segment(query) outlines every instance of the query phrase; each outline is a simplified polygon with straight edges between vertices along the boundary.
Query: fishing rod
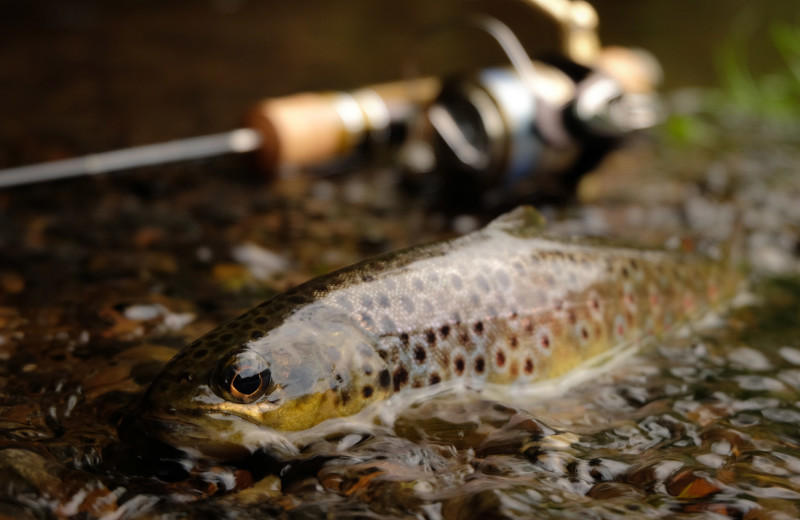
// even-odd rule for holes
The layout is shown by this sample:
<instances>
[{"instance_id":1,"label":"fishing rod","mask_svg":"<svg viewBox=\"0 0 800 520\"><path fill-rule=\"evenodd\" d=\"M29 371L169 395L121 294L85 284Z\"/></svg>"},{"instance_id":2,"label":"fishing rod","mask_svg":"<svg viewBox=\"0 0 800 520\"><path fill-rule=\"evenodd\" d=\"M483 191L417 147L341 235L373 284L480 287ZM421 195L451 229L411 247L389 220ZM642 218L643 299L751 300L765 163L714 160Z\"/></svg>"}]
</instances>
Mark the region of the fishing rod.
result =
<instances>
[{"instance_id":1,"label":"fishing rod","mask_svg":"<svg viewBox=\"0 0 800 520\"><path fill-rule=\"evenodd\" d=\"M264 170L313 167L412 143L426 145L435 158L434 169L480 179L480 183L508 185L546 171L558 172L580 162L587 143L619 138L639 129L654 125L657 119L654 92L659 72L652 57L624 48L601 48L597 35L597 14L587 2L576 0L522 0L554 20L561 30L561 64L531 60L511 30L499 21L486 16L472 17L465 22L493 36L508 57L512 67L481 70L472 74L443 79L431 77L374 85L346 92L312 92L262 100L247 115L248 126L228 132L87 155L81 157L0 170L0 188L110 172L233 153L256 152ZM406 166L419 170L411 160Z\"/></svg>"}]
</instances>

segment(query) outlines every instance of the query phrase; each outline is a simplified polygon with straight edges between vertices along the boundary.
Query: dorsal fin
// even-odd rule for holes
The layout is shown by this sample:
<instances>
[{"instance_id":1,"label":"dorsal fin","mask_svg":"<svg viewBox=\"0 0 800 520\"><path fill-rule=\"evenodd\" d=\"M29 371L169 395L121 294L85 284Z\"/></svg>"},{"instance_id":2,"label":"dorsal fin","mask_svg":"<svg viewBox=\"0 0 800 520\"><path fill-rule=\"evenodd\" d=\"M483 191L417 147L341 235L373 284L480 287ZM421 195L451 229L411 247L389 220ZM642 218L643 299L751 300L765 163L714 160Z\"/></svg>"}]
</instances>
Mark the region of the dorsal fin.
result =
<instances>
[{"instance_id":1,"label":"dorsal fin","mask_svg":"<svg viewBox=\"0 0 800 520\"><path fill-rule=\"evenodd\" d=\"M489 223L485 229L500 231L520 237L531 237L539 235L546 228L546 221L545 217L530 205L522 205L505 214L501 215Z\"/></svg>"}]
</instances>

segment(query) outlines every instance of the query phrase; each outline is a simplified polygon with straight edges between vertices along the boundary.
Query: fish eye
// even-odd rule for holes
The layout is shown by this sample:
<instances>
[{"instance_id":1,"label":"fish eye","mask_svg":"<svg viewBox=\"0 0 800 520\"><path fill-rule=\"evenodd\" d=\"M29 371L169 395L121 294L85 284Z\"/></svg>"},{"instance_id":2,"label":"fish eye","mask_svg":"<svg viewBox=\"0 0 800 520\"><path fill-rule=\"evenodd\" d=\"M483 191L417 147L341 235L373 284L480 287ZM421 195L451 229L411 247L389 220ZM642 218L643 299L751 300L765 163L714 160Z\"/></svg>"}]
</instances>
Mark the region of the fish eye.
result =
<instances>
[{"instance_id":1,"label":"fish eye","mask_svg":"<svg viewBox=\"0 0 800 520\"><path fill-rule=\"evenodd\" d=\"M261 356L250 350L236 351L226 358L218 367L213 376L212 386L218 395L228 400L244 404L253 402L265 394L270 387L271 379L271 373L267 363Z\"/></svg>"}]
</instances>

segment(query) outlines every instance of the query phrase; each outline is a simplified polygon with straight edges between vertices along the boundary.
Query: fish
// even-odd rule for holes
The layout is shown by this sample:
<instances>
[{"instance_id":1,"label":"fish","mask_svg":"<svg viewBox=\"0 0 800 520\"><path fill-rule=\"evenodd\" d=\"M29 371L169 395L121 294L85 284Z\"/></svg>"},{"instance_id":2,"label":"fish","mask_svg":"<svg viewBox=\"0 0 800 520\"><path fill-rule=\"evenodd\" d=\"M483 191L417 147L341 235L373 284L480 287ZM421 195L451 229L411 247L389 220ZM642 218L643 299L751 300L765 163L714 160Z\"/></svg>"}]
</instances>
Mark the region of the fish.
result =
<instances>
[{"instance_id":1,"label":"fish","mask_svg":"<svg viewBox=\"0 0 800 520\"><path fill-rule=\"evenodd\" d=\"M704 254L609 245L590 239L548 236L541 214L524 205L490 222L486 227L460 237L380 255L307 282L278 295L194 341L169 361L144 395L138 412L146 433L175 446L211 455L246 445L249 431L298 432L337 417L347 417L408 389L430 387L459 379L479 384L520 385L557 378L585 362L623 345L662 335L733 297L739 280L728 262Z\"/></svg>"}]
</instances>

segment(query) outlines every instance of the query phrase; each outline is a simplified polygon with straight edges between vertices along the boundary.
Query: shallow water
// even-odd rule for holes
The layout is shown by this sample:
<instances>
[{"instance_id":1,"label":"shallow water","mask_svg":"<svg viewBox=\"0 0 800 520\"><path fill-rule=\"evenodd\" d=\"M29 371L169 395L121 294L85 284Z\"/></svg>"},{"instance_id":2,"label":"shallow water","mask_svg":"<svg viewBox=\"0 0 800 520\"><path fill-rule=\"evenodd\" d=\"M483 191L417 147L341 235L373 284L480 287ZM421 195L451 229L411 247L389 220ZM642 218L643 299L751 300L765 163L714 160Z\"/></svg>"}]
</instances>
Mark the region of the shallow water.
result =
<instances>
[{"instance_id":1,"label":"shallow water","mask_svg":"<svg viewBox=\"0 0 800 520\"><path fill-rule=\"evenodd\" d=\"M37 203L37 189L3 199L6 251L0 269L0 342L2 395L0 512L14 518L261 518L266 514L282 517L443 518L523 518L536 514L556 518L716 517L745 518L794 518L800 493L800 286L791 236L798 228L789 196L794 185L792 145L781 145L766 164L756 142L743 160L731 161L725 171L731 190L702 191L714 169L706 163L680 184L684 196L671 201L667 190L653 190L655 199L623 204L619 181L591 189L585 207L550 212L554 230L616 235L638 241L655 240L690 227L707 228L733 204L750 217L747 252L753 266L750 288L728 312L653 344L572 386L542 395L513 391L477 392L466 389L413 396L377 413L375 421L334 423L299 442L300 453L287 457L263 451L234 464L199 461L131 432L125 418L162 365L186 342L285 287L377 251L439 236L457 219L429 211L396 189L389 171L363 172L337 182L297 179L278 182L271 193L255 196L246 184L161 184L159 194L133 180L112 186L86 187L101 202L89 210L65 196L47 208ZM637 172L643 185L664 183L665 163L648 152L626 170L618 161L640 153L629 149L595 177L597 182ZM767 181L752 174L762 164L773 165ZM763 185L777 195L766 205ZM220 167L239 168L235 160ZM637 167L651 165L646 176Z\"/></svg>"}]
</instances>

